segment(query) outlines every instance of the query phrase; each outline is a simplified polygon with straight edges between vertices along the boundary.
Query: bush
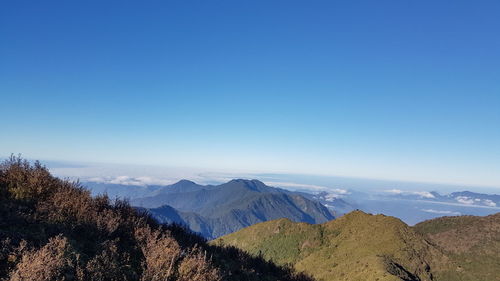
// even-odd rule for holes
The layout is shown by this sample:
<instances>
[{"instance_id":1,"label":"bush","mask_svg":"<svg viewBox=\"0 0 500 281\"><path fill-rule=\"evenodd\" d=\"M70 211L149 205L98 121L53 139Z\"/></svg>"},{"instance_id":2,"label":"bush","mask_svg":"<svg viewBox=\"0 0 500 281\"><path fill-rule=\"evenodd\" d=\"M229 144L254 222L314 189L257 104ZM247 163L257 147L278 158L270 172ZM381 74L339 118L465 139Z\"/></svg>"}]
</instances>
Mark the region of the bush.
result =
<instances>
[{"instance_id":1,"label":"bush","mask_svg":"<svg viewBox=\"0 0 500 281\"><path fill-rule=\"evenodd\" d=\"M2 181L0 185L1 192L0 194L4 197L13 197L11 198L27 201L32 201L46 198L52 193L53 193L60 182L57 178L52 177L49 171L37 161L32 165L26 160L24 160L20 157L11 156L6 162L1 165L0 170L0 177Z\"/></svg>"},{"instance_id":2,"label":"bush","mask_svg":"<svg viewBox=\"0 0 500 281\"><path fill-rule=\"evenodd\" d=\"M48 281L71 280L76 278L76 266L78 257L70 245L65 237L57 236L58 237L51 238L47 244L38 250L30 250L23 254L21 261L17 265L10 278L11 281L26 281L31 280Z\"/></svg>"}]
</instances>

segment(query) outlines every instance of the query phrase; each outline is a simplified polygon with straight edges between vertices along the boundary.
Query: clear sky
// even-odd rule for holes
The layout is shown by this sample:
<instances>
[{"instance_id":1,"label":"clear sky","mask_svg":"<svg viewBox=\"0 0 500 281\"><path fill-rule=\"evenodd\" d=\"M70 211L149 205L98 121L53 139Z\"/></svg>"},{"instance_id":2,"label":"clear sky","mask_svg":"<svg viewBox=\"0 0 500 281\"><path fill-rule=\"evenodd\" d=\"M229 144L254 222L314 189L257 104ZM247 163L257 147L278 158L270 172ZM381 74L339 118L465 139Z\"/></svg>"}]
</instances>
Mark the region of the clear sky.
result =
<instances>
[{"instance_id":1,"label":"clear sky","mask_svg":"<svg viewBox=\"0 0 500 281\"><path fill-rule=\"evenodd\" d=\"M331 175L494 186L500 187L500 1L447 1L272 1L200 1L26 1L1 1L0 8L0 100L1 109L0 156L21 152L25 157L42 159L161 165L263 172L278 172Z\"/></svg>"}]
</instances>

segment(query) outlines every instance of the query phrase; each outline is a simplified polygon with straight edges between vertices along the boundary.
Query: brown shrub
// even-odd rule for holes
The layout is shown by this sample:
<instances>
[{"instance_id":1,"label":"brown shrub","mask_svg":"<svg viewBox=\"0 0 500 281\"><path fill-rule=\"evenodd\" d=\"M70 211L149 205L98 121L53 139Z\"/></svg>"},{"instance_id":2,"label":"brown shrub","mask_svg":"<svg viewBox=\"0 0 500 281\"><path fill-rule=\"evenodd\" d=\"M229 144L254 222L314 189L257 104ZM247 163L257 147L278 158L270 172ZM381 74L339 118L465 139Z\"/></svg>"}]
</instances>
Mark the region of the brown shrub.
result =
<instances>
[{"instance_id":1,"label":"brown shrub","mask_svg":"<svg viewBox=\"0 0 500 281\"><path fill-rule=\"evenodd\" d=\"M116 240L114 241L106 241L103 245L103 249L101 253L92 258L87 264L85 269L81 275L80 279L84 280L101 281L109 280L110 281L116 281L137 280L138 277L132 266L130 256L127 252L119 251Z\"/></svg>"},{"instance_id":2,"label":"brown shrub","mask_svg":"<svg viewBox=\"0 0 500 281\"><path fill-rule=\"evenodd\" d=\"M79 187L75 184L67 182L62 182L59 187L58 192L44 200L39 200L37 206L37 210L41 215L45 215L44 219L47 219L52 222L63 222L80 223L91 222L96 219L95 215L98 211L96 202L92 198L89 191Z\"/></svg>"},{"instance_id":3,"label":"brown shrub","mask_svg":"<svg viewBox=\"0 0 500 281\"><path fill-rule=\"evenodd\" d=\"M155 281L168 280L175 275L175 267L181 255L181 249L178 243L170 236L166 233L159 230L153 230L148 226L136 228L135 233L136 238L138 241L144 257L143 266L143 272L141 280Z\"/></svg>"},{"instance_id":4,"label":"brown shrub","mask_svg":"<svg viewBox=\"0 0 500 281\"><path fill-rule=\"evenodd\" d=\"M219 271L215 268L208 261L206 257L206 252L203 252L197 248L192 250L183 258L178 267L178 281L218 281L222 280Z\"/></svg>"},{"instance_id":5,"label":"brown shrub","mask_svg":"<svg viewBox=\"0 0 500 281\"><path fill-rule=\"evenodd\" d=\"M1 241L0 246L0 274L4 275L14 268L21 258L23 254L27 249L27 242L24 240L20 241L19 245L16 245L10 238L6 238Z\"/></svg>"},{"instance_id":6,"label":"brown shrub","mask_svg":"<svg viewBox=\"0 0 500 281\"><path fill-rule=\"evenodd\" d=\"M60 180L54 177L52 177L49 171L37 161L32 166L27 160L23 160L19 157L12 156L0 166L0 179L1 197L10 197L21 200L32 201L45 198L54 192L60 182Z\"/></svg>"},{"instance_id":7,"label":"brown shrub","mask_svg":"<svg viewBox=\"0 0 500 281\"><path fill-rule=\"evenodd\" d=\"M22 256L21 260L17 265L10 278L11 281L26 281L30 280L49 281L70 280L75 279L76 265L78 257L75 253L65 237L57 236L58 237L51 238L47 244L38 250L28 251Z\"/></svg>"}]
</instances>

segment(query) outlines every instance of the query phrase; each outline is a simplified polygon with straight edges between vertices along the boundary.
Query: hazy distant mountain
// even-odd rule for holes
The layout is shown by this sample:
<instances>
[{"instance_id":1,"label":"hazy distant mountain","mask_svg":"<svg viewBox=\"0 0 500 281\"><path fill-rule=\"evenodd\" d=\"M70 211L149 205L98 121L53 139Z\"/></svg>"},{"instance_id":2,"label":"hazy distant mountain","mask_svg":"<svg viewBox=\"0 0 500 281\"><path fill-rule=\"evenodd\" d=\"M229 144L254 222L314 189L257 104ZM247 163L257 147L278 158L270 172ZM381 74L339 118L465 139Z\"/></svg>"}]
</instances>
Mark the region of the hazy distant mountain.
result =
<instances>
[{"instance_id":1,"label":"hazy distant mountain","mask_svg":"<svg viewBox=\"0 0 500 281\"><path fill-rule=\"evenodd\" d=\"M202 186L188 180L183 180L171 185L145 185L123 184L118 183L85 181L84 183L86 187L91 191L93 195L106 194L112 198L118 197L131 199L155 196L162 194L191 191L198 190L204 188L208 188L211 186Z\"/></svg>"},{"instance_id":2,"label":"hazy distant mountain","mask_svg":"<svg viewBox=\"0 0 500 281\"><path fill-rule=\"evenodd\" d=\"M161 222L177 222L189 226L192 230L200 233L207 238L213 238L233 232L256 223L281 218L287 218L293 221L313 223L320 223L328 221L334 218L331 212L320 203L307 198L299 194L281 189L270 187L257 180L246 180L238 179L216 186L203 186L187 181L181 181L175 184L156 191L156 195L143 198L131 199L132 205L149 209L150 213Z\"/></svg>"},{"instance_id":3,"label":"hazy distant mountain","mask_svg":"<svg viewBox=\"0 0 500 281\"><path fill-rule=\"evenodd\" d=\"M500 212L500 206L499 195L477 193L468 191L456 192L447 194L443 194L433 191L412 191L393 189L380 191L380 190L369 193L356 192L351 190L349 194L340 198L356 208L369 213L390 215L399 218L409 225L413 225L426 220L444 216L471 215L480 216L484 216Z\"/></svg>"},{"instance_id":4,"label":"hazy distant mountain","mask_svg":"<svg viewBox=\"0 0 500 281\"><path fill-rule=\"evenodd\" d=\"M500 195L478 193L467 191L455 192L448 194L441 195L440 193L434 191L430 192L425 191L419 192L404 192L397 190L389 190L387 196L394 198L398 198L410 200L423 200L435 202L439 202L459 204L475 206L496 207L500 207Z\"/></svg>"},{"instance_id":5,"label":"hazy distant mountain","mask_svg":"<svg viewBox=\"0 0 500 281\"><path fill-rule=\"evenodd\" d=\"M106 194L111 198L129 198L127 199L142 197L147 196L153 194L157 190L163 188L163 186L156 186L148 185L150 186L130 185L111 183L100 182L86 181L82 182L86 188L90 190L93 196L104 194Z\"/></svg>"},{"instance_id":6,"label":"hazy distant mountain","mask_svg":"<svg viewBox=\"0 0 500 281\"><path fill-rule=\"evenodd\" d=\"M491 207L500 207L500 195L488 194L477 193L468 191L461 192L454 192L445 196L459 203L471 205L479 205Z\"/></svg>"}]
</instances>

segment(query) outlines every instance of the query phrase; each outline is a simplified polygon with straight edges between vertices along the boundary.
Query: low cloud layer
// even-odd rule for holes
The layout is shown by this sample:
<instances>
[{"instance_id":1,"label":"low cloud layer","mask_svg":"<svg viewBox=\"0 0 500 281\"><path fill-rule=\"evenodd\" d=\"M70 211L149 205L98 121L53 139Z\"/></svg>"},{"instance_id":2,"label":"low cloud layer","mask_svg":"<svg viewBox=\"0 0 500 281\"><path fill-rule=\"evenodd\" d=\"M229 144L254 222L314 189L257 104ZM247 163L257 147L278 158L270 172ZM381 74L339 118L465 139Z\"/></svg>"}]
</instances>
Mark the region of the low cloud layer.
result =
<instances>
[{"instance_id":1,"label":"low cloud layer","mask_svg":"<svg viewBox=\"0 0 500 281\"><path fill-rule=\"evenodd\" d=\"M420 209L425 212L437 214L444 215L461 215L461 213L459 212L444 210L425 209L424 209Z\"/></svg>"},{"instance_id":2,"label":"low cloud layer","mask_svg":"<svg viewBox=\"0 0 500 281\"><path fill-rule=\"evenodd\" d=\"M168 179L163 179L144 176L140 177L120 176L114 177L94 177L86 179L86 181L93 182L111 184L130 185L137 186L160 185L168 185L174 183L175 181Z\"/></svg>"},{"instance_id":3,"label":"low cloud layer","mask_svg":"<svg viewBox=\"0 0 500 281\"><path fill-rule=\"evenodd\" d=\"M454 199L459 203L467 205L484 205L490 207L496 207L497 205L496 203L489 199L483 199L475 198L464 196L458 196Z\"/></svg>"},{"instance_id":4,"label":"low cloud layer","mask_svg":"<svg viewBox=\"0 0 500 281\"><path fill-rule=\"evenodd\" d=\"M303 190L318 191L324 191L340 195L345 195L349 194L349 191L344 189L336 188L330 188L325 186L308 184L304 184L291 182L273 181L268 181L264 180L263 182L267 185L275 187L279 187L287 189Z\"/></svg>"},{"instance_id":5,"label":"low cloud layer","mask_svg":"<svg viewBox=\"0 0 500 281\"><path fill-rule=\"evenodd\" d=\"M416 195L421 197L422 198L426 198L430 199L431 198L435 198L435 196L431 193L427 191L405 191L397 189L391 189L389 190L384 190L385 192L393 194L408 195Z\"/></svg>"}]
</instances>

